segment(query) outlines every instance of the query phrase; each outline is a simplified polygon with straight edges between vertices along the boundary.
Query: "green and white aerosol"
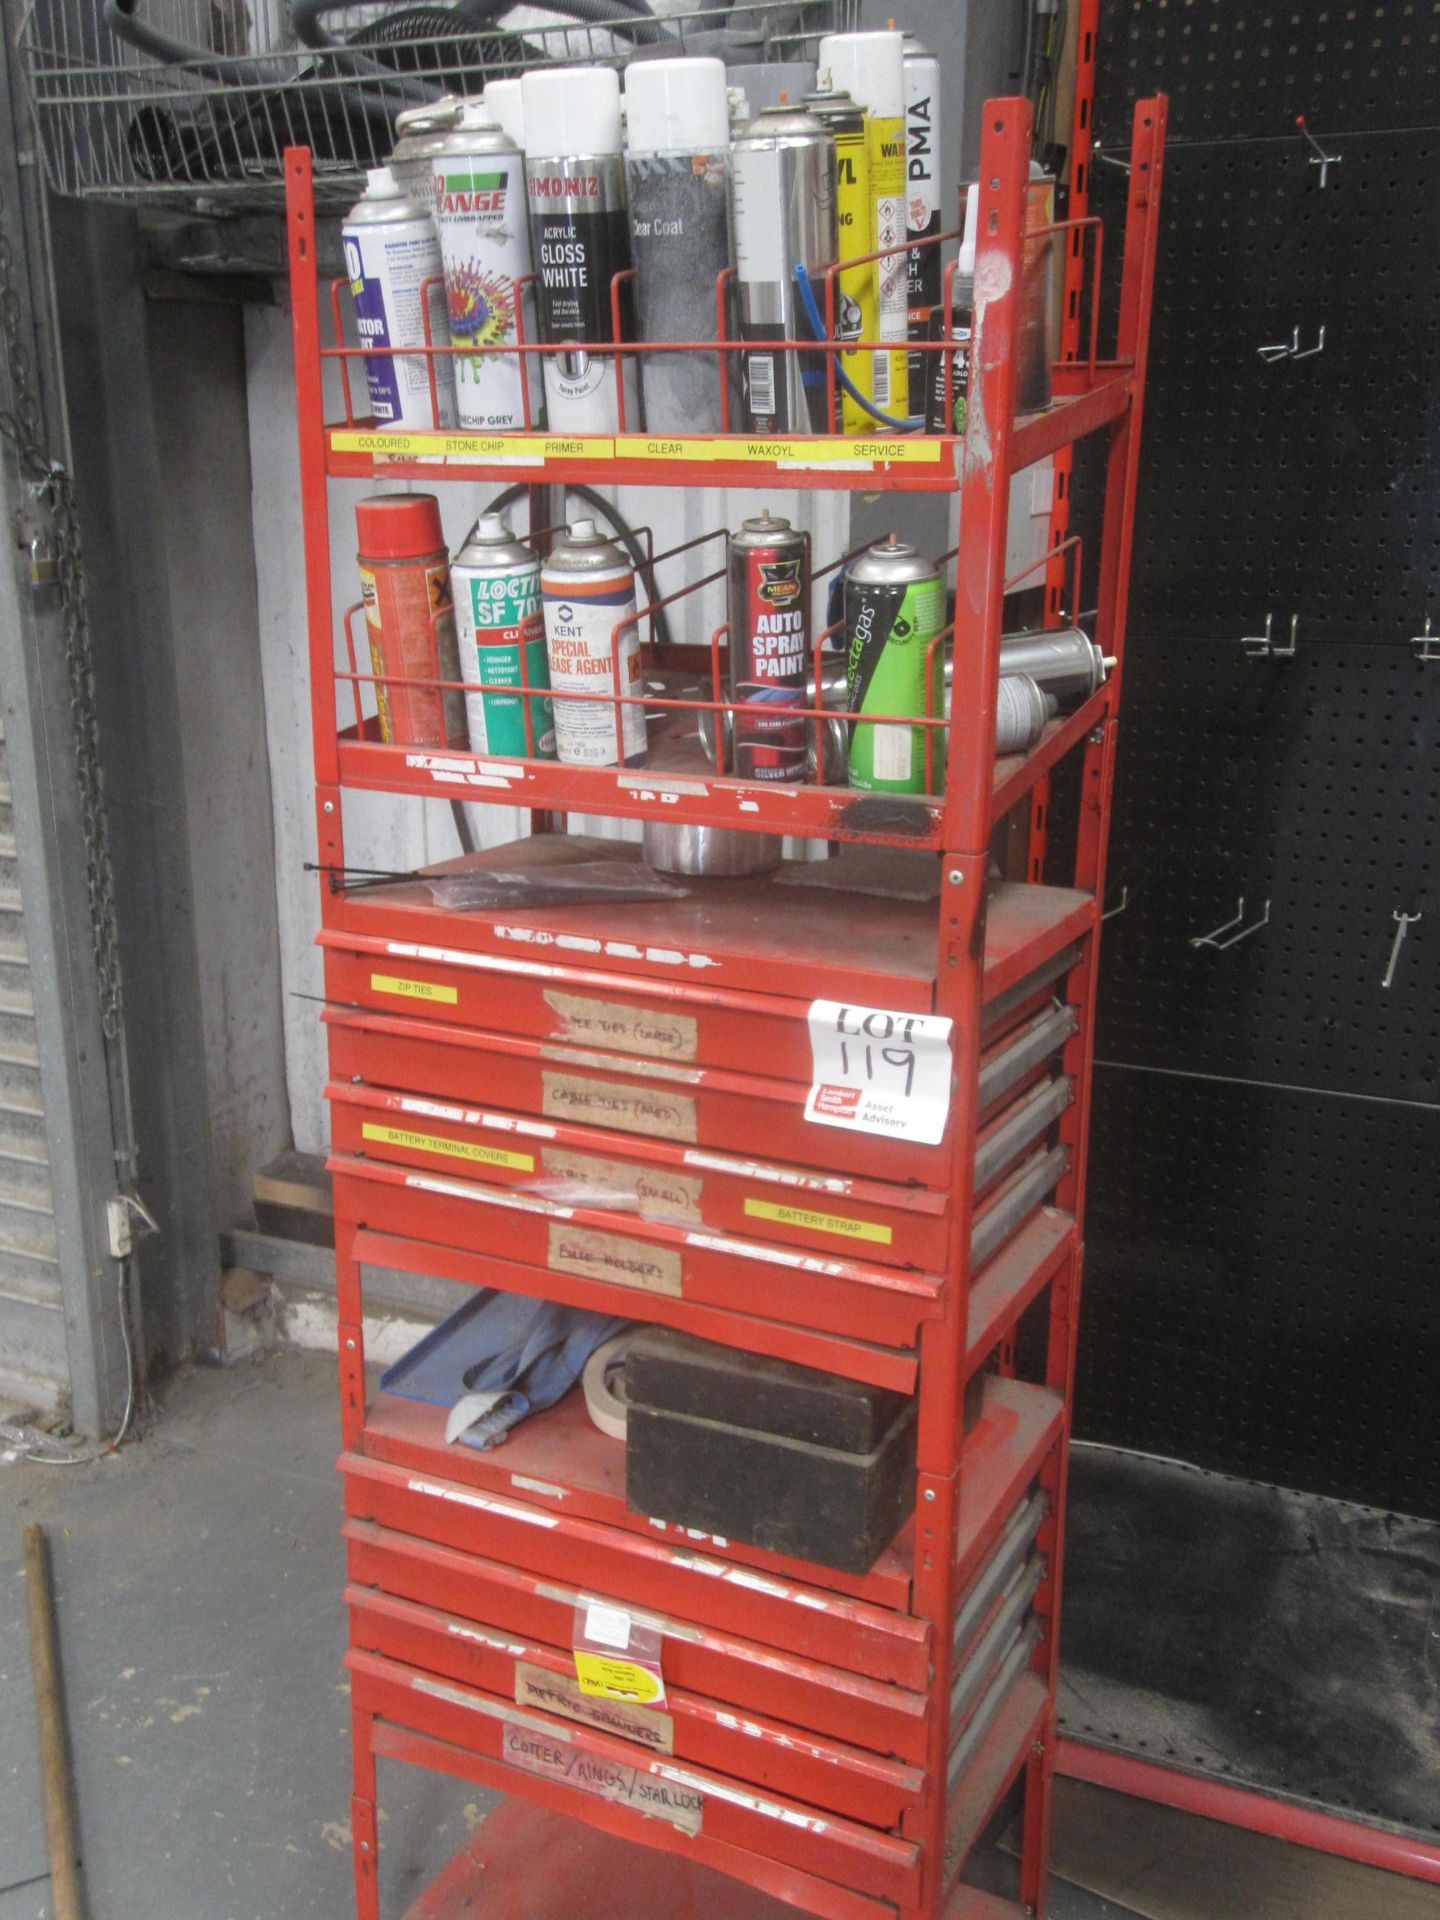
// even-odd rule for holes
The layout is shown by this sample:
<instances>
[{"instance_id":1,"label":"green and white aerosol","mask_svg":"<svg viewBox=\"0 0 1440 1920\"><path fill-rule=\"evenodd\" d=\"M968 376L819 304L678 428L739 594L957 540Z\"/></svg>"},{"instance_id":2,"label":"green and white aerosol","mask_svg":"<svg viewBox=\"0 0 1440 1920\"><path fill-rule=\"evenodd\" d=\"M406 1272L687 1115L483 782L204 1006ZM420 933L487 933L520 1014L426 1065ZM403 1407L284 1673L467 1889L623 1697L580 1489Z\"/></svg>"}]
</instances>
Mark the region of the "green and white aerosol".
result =
<instances>
[{"instance_id":1,"label":"green and white aerosol","mask_svg":"<svg viewBox=\"0 0 1440 1920\"><path fill-rule=\"evenodd\" d=\"M944 713L944 648L936 647L927 676L926 661L931 642L944 624L945 591L937 568L911 546L893 535L868 549L847 570L844 590L847 706L850 714L897 716L892 722L853 725L849 759L849 786L868 791L911 793L925 790L927 730L937 735L932 753L934 791L944 785L944 748L941 730L906 724L908 717L923 718L928 713L938 720Z\"/></svg>"},{"instance_id":2,"label":"green and white aerosol","mask_svg":"<svg viewBox=\"0 0 1440 1920\"><path fill-rule=\"evenodd\" d=\"M465 694L469 742L475 753L503 757L556 758L553 702L547 697L529 699L528 728L524 688L547 696L550 684L541 602L539 561L531 549L514 537L501 515L483 513L451 564L450 580L456 608L461 676L468 685L493 689Z\"/></svg>"}]
</instances>

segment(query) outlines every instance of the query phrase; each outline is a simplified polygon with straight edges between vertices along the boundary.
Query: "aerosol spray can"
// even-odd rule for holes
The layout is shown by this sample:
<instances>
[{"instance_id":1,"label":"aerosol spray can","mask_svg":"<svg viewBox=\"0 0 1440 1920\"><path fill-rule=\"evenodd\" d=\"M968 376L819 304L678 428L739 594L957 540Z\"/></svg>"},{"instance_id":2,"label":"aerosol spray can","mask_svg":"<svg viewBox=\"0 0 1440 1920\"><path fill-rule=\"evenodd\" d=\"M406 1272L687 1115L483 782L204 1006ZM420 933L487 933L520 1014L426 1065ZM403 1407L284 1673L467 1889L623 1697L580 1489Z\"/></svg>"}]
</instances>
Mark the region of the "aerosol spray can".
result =
<instances>
[{"instance_id":1,"label":"aerosol spray can","mask_svg":"<svg viewBox=\"0 0 1440 1920\"><path fill-rule=\"evenodd\" d=\"M934 792L943 789L945 751L941 731L904 724L904 716L924 717L927 713L938 720L943 714L943 648L936 648L927 677L926 654L944 619L944 589L937 569L911 546L893 536L870 548L848 567L845 590L847 708L851 714L901 715L900 723L853 726L849 762L849 786L870 791L919 792L925 789L927 731L936 735L931 752Z\"/></svg>"},{"instance_id":2,"label":"aerosol spray can","mask_svg":"<svg viewBox=\"0 0 1440 1920\"><path fill-rule=\"evenodd\" d=\"M619 77L609 68L533 69L522 76L522 103L527 136L525 163L534 252L540 283L540 332L546 343L564 348L543 358L549 429L556 434L614 433L619 425L613 356L594 351L612 340L611 291L612 275L630 267L621 140ZM625 362L627 419L638 428L633 363Z\"/></svg>"},{"instance_id":3,"label":"aerosol spray can","mask_svg":"<svg viewBox=\"0 0 1440 1920\"><path fill-rule=\"evenodd\" d=\"M460 690L387 683L387 675L398 681L458 682L461 677L447 554L436 496L404 493L366 497L356 502L357 555L382 740L392 744L463 747L466 738L464 700Z\"/></svg>"},{"instance_id":4,"label":"aerosol spray can","mask_svg":"<svg viewBox=\"0 0 1440 1920\"><path fill-rule=\"evenodd\" d=\"M941 299L942 273L939 245L918 245L941 232L939 169L941 125L940 63L911 33L904 34L906 173L906 220L910 245L907 280L908 326L910 341L927 339L931 313ZM925 414L929 387L927 362L939 357L913 352L909 358L909 414L917 418Z\"/></svg>"},{"instance_id":5,"label":"aerosol spray can","mask_svg":"<svg viewBox=\"0 0 1440 1920\"><path fill-rule=\"evenodd\" d=\"M615 626L636 613L634 571L618 548L600 534L592 520L575 521L553 547L541 570L543 617L551 686L556 694L575 693L632 696L641 693L639 625L628 625L620 639L617 675L611 652ZM643 764L647 754L647 734L643 705L623 706L617 753L616 707L608 700L584 701L561 698L553 702L557 758L564 764L602 767Z\"/></svg>"},{"instance_id":6,"label":"aerosol spray can","mask_svg":"<svg viewBox=\"0 0 1440 1920\"><path fill-rule=\"evenodd\" d=\"M515 148L523 154L525 145L524 136L524 119L521 82L518 78L505 78L486 82L482 97L487 116L508 134Z\"/></svg>"},{"instance_id":7,"label":"aerosol spray can","mask_svg":"<svg viewBox=\"0 0 1440 1920\"><path fill-rule=\"evenodd\" d=\"M808 277L818 314L823 315L823 274L837 259L835 140L815 117L785 104L759 114L732 148L732 206L742 339L750 346L743 357L745 412L749 429L757 433L825 433L834 428L826 413L826 380L823 354L765 351L763 342L815 336L822 330L809 323L796 288L795 268L802 267Z\"/></svg>"},{"instance_id":8,"label":"aerosol spray can","mask_svg":"<svg viewBox=\"0 0 1440 1920\"><path fill-rule=\"evenodd\" d=\"M836 143L838 256L843 261L873 252L873 205L870 188L865 115L849 94L823 90L807 95L803 106L831 132ZM876 338L877 287L875 262L843 267L836 277L835 333L838 339ZM873 398L872 355L864 351L842 354L839 361L848 379L867 400ZM848 433L868 430L875 424L860 402L842 388L838 390L839 426ZM823 296L816 294L823 313Z\"/></svg>"},{"instance_id":9,"label":"aerosol spray can","mask_svg":"<svg viewBox=\"0 0 1440 1920\"><path fill-rule=\"evenodd\" d=\"M435 102L406 109L397 114L395 121L396 140L388 164L402 195L432 212L434 186L433 159L446 137L458 124L463 103L458 97L446 96Z\"/></svg>"},{"instance_id":10,"label":"aerosol spray can","mask_svg":"<svg viewBox=\"0 0 1440 1920\"><path fill-rule=\"evenodd\" d=\"M965 434L968 417L968 389L974 316L974 279L979 193L973 185L967 193L961 247L950 285L950 312L947 317L939 303L930 311L929 336L933 341L949 343L946 351L928 354L928 392L924 411L927 432Z\"/></svg>"},{"instance_id":11,"label":"aerosol spray can","mask_svg":"<svg viewBox=\"0 0 1440 1920\"><path fill-rule=\"evenodd\" d=\"M704 341L717 334L717 278L730 264L728 191L729 139L724 62L713 58L676 58L632 63L625 72L627 158L625 168L639 338L648 341ZM653 434L709 434L721 431L720 364L716 354L660 353L640 357L640 376L646 432Z\"/></svg>"},{"instance_id":12,"label":"aerosol spray can","mask_svg":"<svg viewBox=\"0 0 1440 1920\"><path fill-rule=\"evenodd\" d=\"M805 781L810 729L805 719L766 717L769 706L805 706L810 675L810 556L809 535L767 511L745 521L730 539L728 597L731 697L737 708L734 719L735 772L744 778L783 782Z\"/></svg>"},{"instance_id":13,"label":"aerosol spray can","mask_svg":"<svg viewBox=\"0 0 1440 1920\"><path fill-rule=\"evenodd\" d=\"M517 305L522 295L519 283L530 273L531 261L523 154L476 101L465 106L458 125L433 156L434 214L444 269L450 338L456 347L513 347L518 339ZM492 432L514 431L526 426L525 391L530 390L529 424L540 424L542 384L537 369L521 369L521 354L478 353L454 356L457 410L462 428ZM526 338L535 340L534 314L527 314Z\"/></svg>"},{"instance_id":14,"label":"aerosol spray can","mask_svg":"<svg viewBox=\"0 0 1440 1920\"><path fill-rule=\"evenodd\" d=\"M820 41L819 65L830 70L833 87L848 91L865 112L871 193L874 210L873 250L899 248L877 262L877 339L898 342L900 351L874 353L872 375L874 405L881 412L898 419L908 405L908 269L905 180L905 94L903 34L892 31L831 34Z\"/></svg>"},{"instance_id":15,"label":"aerosol spray can","mask_svg":"<svg viewBox=\"0 0 1440 1920\"><path fill-rule=\"evenodd\" d=\"M505 521L496 513L481 516L451 565L451 586L455 597L462 678L470 685L517 690L477 692L464 696L470 745L477 754L554 760L556 751L552 701L547 697L527 700L520 688L547 693L550 685L541 603L539 562L532 550L513 537Z\"/></svg>"},{"instance_id":16,"label":"aerosol spray can","mask_svg":"<svg viewBox=\"0 0 1440 1920\"><path fill-rule=\"evenodd\" d=\"M366 193L347 215L342 232L343 251L362 346L411 349L425 346L424 314L428 312L432 344L442 347L449 345L439 244L430 214L416 202L403 197L388 167L368 171ZM456 423L454 380L448 354L434 358L436 409L432 409L429 374L425 354L368 357L365 366L372 411L377 426L399 430L452 429ZM422 298L421 287L434 280Z\"/></svg>"}]
</instances>

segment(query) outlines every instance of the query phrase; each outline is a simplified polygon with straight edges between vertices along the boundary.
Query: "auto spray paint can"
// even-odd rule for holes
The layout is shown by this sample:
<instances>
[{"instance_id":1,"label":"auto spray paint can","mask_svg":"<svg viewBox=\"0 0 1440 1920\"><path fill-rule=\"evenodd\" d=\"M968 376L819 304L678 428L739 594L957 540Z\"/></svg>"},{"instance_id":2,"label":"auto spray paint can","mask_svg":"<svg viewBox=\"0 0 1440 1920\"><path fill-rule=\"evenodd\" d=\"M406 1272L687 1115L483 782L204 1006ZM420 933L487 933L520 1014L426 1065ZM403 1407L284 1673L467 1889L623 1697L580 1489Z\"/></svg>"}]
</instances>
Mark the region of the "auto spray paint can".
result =
<instances>
[{"instance_id":1,"label":"auto spray paint can","mask_svg":"<svg viewBox=\"0 0 1440 1920\"><path fill-rule=\"evenodd\" d=\"M831 432L826 406L824 354L766 350L765 342L816 336L802 308L795 277L798 266L807 274L817 309L823 316L823 274L837 259L835 138L828 129L809 114L785 104L758 114L732 148L732 209L743 355L744 412L749 430L759 434Z\"/></svg>"},{"instance_id":2,"label":"auto spray paint can","mask_svg":"<svg viewBox=\"0 0 1440 1920\"><path fill-rule=\"evenodd\" d=\"M430 214L416 202L403 197L388 167L368 170L366 195L348 213L342 231L343 251L361 346L376 348L424 348L427 312L432 344L449 346L439 244ZM434 358L435 405L433 409L426 355L393 353L366 358L365 369L373 417L378 427L409 431L453 428L456 424L454 378L448 354Z\"/></svg>"},{"instance_id":3,"label":"auto spray paint can","mask_svg":"<svg viewBox=\"0 0 1440 1920\"><path fill-rule=\"evenodd\" d=\"M897 342L900 350L873 354L872 389L875 408L895 420L903 419L908 405L908 265L905 178L905 91L903 34L893 31L829 34L820 41L819 66L829 68L833 87L848 91L864 111L873 213L873 250L895 249L877 262L877 340Z\"/></svg>"},{"instance_id":4,"label":"auto spray paint can","mask_svg":"<svg viewBox=\"0 0 1440 1920\"><path fill-rule=\"evenodd\" d=\"M395 683L461 680L447 552L435 495L399 493L366 497L356 502L357 556L382 741L415 746L464 746L466 738L464 698L458 689Z\"/></svg>"},{"instance_id":5,"label":"auto spray paint can","mask_svg":"<svg viewBox=\"0 0 1440 1920\"><path fill-rule=\"evenodd\" d=\"M718 58L676 58L633 63L625 69L626 177L631 252L634 263L638 336L645 341L710 341L717 337L717 278L730 264L728 188L729 142L725 67ZM722 431L719 354L659 353L639 356L645 430L650 434L712 434Z\"/></svg>"},{"instance_id":6,"label":"auto spray paint can","mask_svg":"<svg viewBox=\"0 0 1440 1920\"><path fill-rule=\"evenodd\" d=\"M731 700L734 704L734 768L739 777L776 782L805 781L810 729L805 719L766 716L769 706L805 706L810 675L810 535L767 511L744 521L729 541L728 608Z\"/></svg>"},{"instance_id":7,"label":"auto spray paint can","mask_svg":"<svg viewBox=\"0 0 1440 1920\"><path fill-rule=\"evenodd\" d=\"M941 578L935 566L893 535L873 546L848 567L844 592L845 608L847 706L850 713L899 716L897 724L853 725L849 759L849 786L863 790L908 793L925 790L927 731L937 734L932 752L934 792L943 790L945 752L940 730L904 724L905 717L923 718L927 713L937 719L943 715L943 648L936 647L927 675L927 651L943 625L945 597Z\"/></svg>"},{"instance_id":8,"label":"auto spray paint can","mask_svg":"<svg viewBox=\"0 0 1440 1920\"><path fill-rule=\"evenodd\" d=\"M633 696L642 692L634 571L618 548L600 534L592 520L576 520L553 547L541 570L542 607L551 687L556 695L572 694ZM608 700L572 700L561 697L553 701L557 757L563 764L599 767L642 765L647 753L647 733L643 705L623 706L617 742L616 707ZM618 669L611 643L617 624L630 620L619 640Z\"/></svg>"},{"instance_id":9,"label":"auto spray paint can","mask_svg":"<svg viewBox=\"0 0 1440 1920\"><path fill-rule=\"evenodd\" d=\"M447 136L459 123L463 102L456 96L446 96L434 102L406 109L397 114L395 122L396 141L388 164L403 196L414 201L433 213L434 175L432 161Z\"/></svg>"},{"instance_id":10,"label":"auto spray paint can","mask_svg":"<svg viewBox=\"0 0 1440 1920\"><path fill-rule=\"evenodd\" d=\"M908 336L912 342L929 338L930 316L941 300L942 270L939 244L918 244L941 233L939 173L941 106L939 62L911 33L904 34L906 219L910 248L907 258ZM909 414L917 418L927 413L928 363L940 357L914 352L909 357Z\"/></svg>"},{"instance_id":11,"label":"auto spray paint can","mask_svg":"<svg viewBox=\"0 0 1440 1920\"><path fill-rule=\"evenodd\" d=\"M836 198L838 258L851 260L873 252L873 216L864 113L848 93L821 91L807 95L803 106L831 132L836 142ZM875 262L843 267L836 276L835 335L839 339L875 338L877 289ZM872 355L864 351L842 354L839 359L848 379L868 401L872 396ZM849 434L872 429L874 422L859 401L842 388L837 394L840 428ZM823 294L816 295L823 314Z\"/></svg>"},{"instance_id":12,"label":"auto spray paint can","mask_svg":"<svg viewBox=\"0 0 1440 1920\"><path fill-rule=\"evenodd\" d=\"M450 338L457 348L514 347L518 339L517 308L531 264L523 155L507 134L490 120L482 103L467 103L458 125L433 156L433 207L444 271ZM463 429L490 432L514 431L526 426L525 395L529 390L529 424L540 424L542 381L521 368L522 354L474 352L453 357L459 423ZM533 308L524 331L531 341L535 338Z\"/></svg>"},{"instance_id":13,"label":"auto spray paint can","mask_svg":"<svg viewBox=\"0 0 1440 1920\"><path fill-rule=\"evenodd\" d=\"M527 132L526 171L534 257L539 277L540 334L545 343L564 349L543 358L549 429L554 434L614 433L619 425L613 356L594 350L613 341L611 291L613 275L630 267L621 139L619 76L605 67L528 70L522 77L522 105ZM625 366L627 422L639 427L633 360ZM625 319L629 306L628 283L622 294L622 335L630 331Z\"/></svg>"},{"instance_id":14,"label":"auto spray paint can","mask_svg":"<svg viewBox=\"0 0 1440 1920\"><path fill-rule=\"evenodd\" d=\"M547 694L550 684L541 603L539 562L532 550L514 537L501 515L482 514L451 565L451 585L455 600L461 674L467 685L516 690L466 693L465 700L469 741L476 754L554 760L556 751L552 701L547 697L527 700L522 688Z\"/></svg>"}]
</instances>

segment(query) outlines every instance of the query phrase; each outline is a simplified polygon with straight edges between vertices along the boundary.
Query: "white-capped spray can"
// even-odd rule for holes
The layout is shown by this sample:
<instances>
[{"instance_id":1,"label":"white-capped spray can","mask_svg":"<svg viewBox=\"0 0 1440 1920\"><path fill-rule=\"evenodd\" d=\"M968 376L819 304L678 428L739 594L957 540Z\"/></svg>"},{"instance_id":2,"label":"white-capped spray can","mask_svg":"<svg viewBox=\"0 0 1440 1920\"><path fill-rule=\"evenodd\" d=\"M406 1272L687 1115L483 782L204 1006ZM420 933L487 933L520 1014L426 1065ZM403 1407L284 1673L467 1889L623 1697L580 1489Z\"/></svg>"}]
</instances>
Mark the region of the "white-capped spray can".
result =
<instances>
[{"instance_id":1,"label":"white-capped spray can","mask_svg":"<svg viewBox=\"0 0 1440 1920\"><path fill-rule=\"evenodd\" d=\"M641 340L663 342L710 341L717 337L717 277L730 265L728 104L724 63L716 58L676 58L632 63L625 72L626 134L626 181L632 258L636 269L637 332ZM639 356L646 431L653 434L710 434L722 431L719 354L657 353Z\"/></svg>"},{"instance_id":2,"label":"white-capped spray can","mask_svg":"<svg viewBox=\"0 0 1440 1920\"><path fill-rule=\"evenodd\" d=\"M532 550L514 537L501 515L482 514L450 566L450 580L455 602L461 674L467 685L489 689L465 694L469 744L477 754L554 760L556 748L541 600L539 561Z\"/></svg>"},{"instance_id":3,"label":"white-capped spray can","mask_svg":"<svg viewBox=\"0 0 1440 1920\"><path fill-rule=\"evenodd\" d=\"M406 109L397 114L395 122L395 144L388 164L403 196L415 201L428 210L433 211L433 158L447 137L459 123L463 102L456 96L445 96L440 100Z\"/></svg>"},{"instance_id":4,"label":"white-capped spray can","mask_svg":"<svg viewBox=\"0 0 1440 1920\"><path fill-rule=\"evenodd\" d=\"M525 148L522 92L520 78L503 78L487 82L482 95L487 115L509 135L515 147L523 153Z\"/></svg>"},{"instance_id":5,"label":"white-capped spray can","mask_svg":"<svg viewBox=\"0 0 1440 1920\"><path fill-rule=\"evenodd\" d=\"M426 354L398 351L424 347L427 314L431 345L449 347L440 248L433 221L418 202L403 197L388 167L368 171L366 195L348 213L342 231L343 253L362 347L396 349L364 360L373 417L378 427L400 430L453 429L457 421L453 372L448 353L434 356L434 405Z\"/></svg>"},{"instance_id":6,"label":"white-capped spray can","mask_svg":"<svg viewBox=\"0 0 1440 1920\"><path fill-rule=\"evenodd\" d=\"M616 697L641 695L642 687L634 570L619 549L604 537L589 519L575 521L553 547L541 570L541 594L551 687L556 696L554 710L557 757L563 764L598 767L643 764L647 751L647 729L642 703L620 706L618 728ZM566 699L567 694L602 695L598 700ZM616 661L615 628L628 620L620 639Z\"/></svg>"},{"instance_id":7,"label":"white-capped spray can","mask_svg":"<svg viewBox=\"0 0 1440 1920\"><path fill-rule=\"evenodd\" d=\"M519 336L517 308L526 299L525 338L535 341L533 302L521 283L530 273L531 261L523 154L478 102L466 105L458 125L433 156L433 206L445 276L448 323L453 345L478 350L453 357L459 425L470 430L493 432L515 431L527 425L525 395L529 392L528 425L538 426L543 420L542 383L537 366L522 368L521 361L539 357L477 349L515 347Z\"/></svg>"},{"instance_id":8,"label":"white-capped spray can","mask_svg":"<svg viewBox=\"0 0 1440 1920\"><path fill-rule=\"evenodd\" d=\"M904 35L906 218L909 241L907 289L909 339L913 342L928 339L931 312L939 306L942 292L941 246L932 243L941 230L940 175L941 103L939 61L910 33ZM929 360L939 357L913 351L909 357L909 413L914 418L926 413L930 383L926 378Z\"/></svg>"}]
</instances>

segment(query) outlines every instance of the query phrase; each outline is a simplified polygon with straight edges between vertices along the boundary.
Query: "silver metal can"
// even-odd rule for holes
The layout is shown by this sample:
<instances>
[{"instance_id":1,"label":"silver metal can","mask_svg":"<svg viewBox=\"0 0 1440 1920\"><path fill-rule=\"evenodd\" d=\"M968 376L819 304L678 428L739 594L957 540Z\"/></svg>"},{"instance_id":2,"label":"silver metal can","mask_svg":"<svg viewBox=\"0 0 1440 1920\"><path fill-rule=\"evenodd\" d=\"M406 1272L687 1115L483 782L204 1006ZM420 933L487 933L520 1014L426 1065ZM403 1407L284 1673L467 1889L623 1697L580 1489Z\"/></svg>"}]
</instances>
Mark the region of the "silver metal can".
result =
<instances>
[{"instance_id":1,"label":"silver metal can","mask_svg":"<svg viewBox=\"0 0 1440 1920\"><path fill-rule=\"evenodd\" d=\"M928 763L933 792L944 785L945 745L943 729L905 724L906 720L943 717L943 648L929 649L944 625L945 591L936 565L894 536L869 548L847 570L844 589L847 703L851 715L885 716L853 728L849 760L849 785L866 791L925 792ZM926 734L934 741L927 754Z\"/></svg>"},{"instance_id":2,"label":"silver metal can","mask_svg":"<svg viewBox=\"0 0 1440 1920\"><path fill-rule=\"evenodd\" d=\"M807 776L807 747L811 730L805 719L769 716L769 708L803 706L810 673L810 575L808 534L768 511L744 521L729 542L728 601L730 692L734 704L734 771L741 777L776 782L804 781Z\"/></svg>"},{"instance_id":3,"label":"silver metal can","mask_svg":"<svg viewBox=\"0 0 1440 1920\"><path fill-rule=\"evenodd\" d=\"M620 550L599 532L591 519L574 521L541 566L541 595L551 688L554 693L636 697L636 703L621 707L618 729L614 701L556 698L554 708L557 757L562 764L598 767L642 765L647 757L647 734L642 691L634 570ZM614 629L628 619L630 623L621 634L617 664L613 647Z\"/></svg>"},{"instance_id":4,"label":"silver metal can","mask_svg":"<svg viewBox=\"0 0 1440 1920\"><path fill-rule=\"evenodd\" d=\"M389 161L390 169L403 194L429 210L433 207L433 157L459 122L463 102L456 96L448 96L433 102L403 110L395 118L396 139Z\"/></svg>"},{"instance_id":5,"label":"silver metal can","mask_svg":"<svg viewBox=\"0 0 1440 1920\"><path fill-rule=\"evenodd\" d=\"M494 689L465 696L469 742L475 753L503 757L555 759L556 745L541 602L539 561L533 551L515 537L499 514L484 514L451 563L450 580L455 601L461 675L468 685ZM526 698L531 691L547 697Z\"/></svg>"}]
</instances>

